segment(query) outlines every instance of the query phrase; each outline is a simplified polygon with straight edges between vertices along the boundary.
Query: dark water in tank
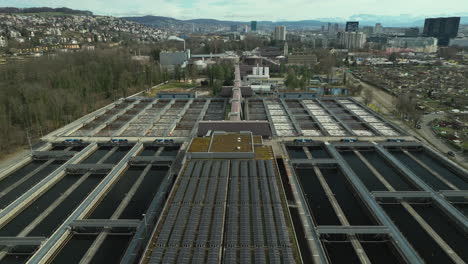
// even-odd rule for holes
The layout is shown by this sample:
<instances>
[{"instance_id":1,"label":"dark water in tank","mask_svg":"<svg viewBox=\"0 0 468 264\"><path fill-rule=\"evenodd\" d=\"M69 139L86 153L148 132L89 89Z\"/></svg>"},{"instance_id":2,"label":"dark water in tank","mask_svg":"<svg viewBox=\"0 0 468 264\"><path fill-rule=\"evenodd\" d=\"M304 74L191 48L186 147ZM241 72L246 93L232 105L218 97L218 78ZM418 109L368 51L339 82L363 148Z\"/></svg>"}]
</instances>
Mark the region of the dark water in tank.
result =
<instances>
[{"instance_id":1,"label":"dark water in tank","mask_svg":"<svg viewBox=\"0 0 468 264\"><path fill-rule=\"evenodd\" d=\"M9 254L1 260L1 263L4 264L22 264L27 262L27 260L32 256L28 254Z\"/></svg>"},{"instance_id":2,"label":"dark water in tank","mask_svg":"<svg viewBox=\"0 0 468 264\"><path fill-rule=\"evenodd\" d=\"M91 175L82 183L54 210L28 235L33 236L50 236L54 232L56 228L60 226L66 219L86 197L99 183L106 175ZM65 177L75 177L77 181L79 177L77 177L74 175L68 175Z\"/></svg>"},{"instance_id":3,"label":"dark water in tank","mask_svg":"<svg viewBox=\"0 0 468 264\"><path fill-rule=\"evenodd\" d=\"M0 190L3 190L16 182L25 176L29 173L36 169L46 162L47 161L31 161L22 167L13 172L6 177L1 180L0 181Z\"/></svg>"},{"instance_id":4,"label":"dark water in tank","mask_svg":"<svg viewBox=\"0 0 468 264\"><path fill-rule=\"evenodd\" d=\"M75 146L77 147L73 147L70 151L74 151L78 152L84 149L86 147L84 146Z\"/></svg>"},{"instance_id":5,"label":"dark water in tank","mask_svg":"<svg viewBox=\"0 0 468 264\"><path fill-rule=\"evenodd\" d=\"M467 217L468 217L468 203L454 203L453 205L459 210Z\"/></svg>"},{"instance_id":6,"label":"dark water in tank","mask_svg":"<svg viewBox=\"0 0 468 264\"><path fill-rule=\"evenodd\" d=\"M161 156L170 156L174 157L177 156L178 152L179 152L180 148L179 146L175 147L165 147L161 154Z\"/></svg>"},{"instance_id":7,"label":"dark water in tank","mask_svg":"<svg viewBox=\"0 0 468 264\"><path fill-rule=\"evenodd\" d=\"M10 203L22 195L32 187L48 176L50 174L61 166L65 161L55 161L49 165L39 171L33 176L23 182L18 186L7 194L0 198L0 208L4 208ZM20 179L27 175L24 174L19 177Z\"/></svg>"},{"instance_id":8,"label":"dark water in tank","mask_svg":"<svg viewBox=\"0 0 468 264\"><path fill-rule=\"evenodd\" d=\"M159 147L145 147L141 153L137 155L140 156L154 156L157 151L158 151Z\"/></svg>"},{"instance_id":9,"label":"dark water in tank","mask_svg":"<svg viewBox=\"0 0 468 264\"><path fill-rule=\"evenodd\" d=\"M287 175L285 166L283 160L284 159L277 159L277 162L284 190L288 201L294 201L294 197L289 179Z\"/></svg>"},{"instance_id":10,"label":"dark water in tank","mask_svg":"<svg viewBox=\"0 0 468 264\"><path fill-rule=\"evenodd\" d=\"M321 169L323 175L332 191L333 191L334 195L350 224L351 225L377 225L376 221L371 215L369 211L363 204L363 203L350 184L344 175L337 169Z\"/></svg>"},{"instance_id":11,"label":"dark water in tank","mask_svg":"<svg viewBox=\"0 0 468 264\"><path fill-rule=\"evenodd\" d=\"M401 151L391 151L391 154L397 158L399 160L408 168L427 184L436 190L450 190L450 188L444 183L434 176L428 171L424 168L422 167L415 161L410 157L403 152Z\"/></svg>"},{"instance_id":12,"label":"dark water in tank","mask_svg":"<svg viewBox=\"0 0 468 264\"><path fill-rule=\"evenodd\" d=\"M102 245L101 245L92 259L90 263L119 263L120 260L125 252L132 237L129 235L122 235L108 234ZM97 235L85 235L75 234L67 243L52 261L51 264L63 264L61 263L72 264L79 263L93 243L97 237Z\"/></svg>"},{"instance_id":13,"label":"dark water in tank","mask_svg":"<svg viewBox=\"0 0 468 264\"><path fill-rule=\"evenodd\" d=\"M66 149L68 147L66 146L55 146L51 148L50 151L61 151Z\"/></svg>"},{"instance_id":14,"label":"dark water in tank","mask_svg":"<svg viewBox=\"0 0 468 264\"><path fill-rule=\"evenodd\" d=\"M296 169L296 175L299 177L304 193L316 224L319 225L341 225L339 220L332 207L324 191L321 186L319 181L313 169Z\"/></svg>"},{"instance_id":15,"label":"dark water in tank","mask_svg":"<svg viewBox=\"0 0 468 264\"><path fill-rule=\"evenodd\" d=\"M307 159L307 156L303 149L303 147L288 146L287 148L290 159Z\"/></svg>"},{"instance_id":16,"label":"dark water in tank","mask_svg":"<svg viewBox=\"0 0 468 264\"><path fill-rule=\"evenodd\" d=\"M115 164L119 163L122 158L129 152L132 147L133 146L130 146L126 147L119 147L117 151L110 156L104 163L107 164Z\"/></svg>"},{"instance_id":17,"label":"dark water in tank","mask_svg":"<svg viewBox=\"0 0 468 264\"><path fill-rule=\"evenodd\" d=\"M299 248L301 252L301 256L304 263L312 263L313 259L312 254L309 248L305 235L304 227L301 221L299 214L298 209L294 208L290 208L290 212L296 235L296 237L298 241Z\"/></svg>"},{"instance_id":18,"label":"dark water in tank","mask_svg":"<svg viewBox=\"0 0 468 264\"><path fill-rule=\"evenodd\" d=\"M160 185L164 179L167 173L168 169L167 167L153 167L146 175L143 181L132 198L131 201L125 209L119 219L141 219L143 215L147 210L154 197L158 191Z\"/></svg>"},{"instance_id":19,"label":"dark water in tank","mask_svg":"<svg viewBox=\"0 0 468 264\"><path fill-rule=\"evenodd\" d=\"M70 239L53 260L50 264L62 264L64 263L69 264L78 263L81 259L86 253L93 243L97 236L95 235L82 235L76 234Z\"/></svg>"},{"instance_id":20,"label":"dark water in tank","mask_svg":"<svg viewBox=\"0 0 468 264\"><path fill-rule=\"evenodd\" d=\"M79 176L71 177L66 176L47 191L30 205L20 213L11 221L0 229L0 236L15 236L19 234L23 229L36 219L37 216L39 215L50 206L51 202L59 198L63 192L76 182L76 181Z\"/></svg>"},{"instance_id":21,"label":"dark water in tank","mask_svg":"<svg viewBox=\"0 0 468 264\"><path fill-rule=\"evenodd\" d=\"M393 167L379 154L374 151L362 151L360 152L374 167L392 186L395 190L400 191L416 191L419 189L407 179Z\"/></svg>"},{"instance_id":22,"label":"dark water in tank","mask_svg":"<svg viewBox=\"0 0 468 264\"><path fill-rule=\"evenodd\" d=\"M88 218L91 219L109 219L125 197L128 192L131 188L134 183L143 171L145 167L130 167L118 180L111 189L105 196Z\"/></svg>"},{"instance_id":23,"label":"dark water in tank","mask_svg":"<svg viewBox=\"0 0 468 264\"><path fill-rule=\"evenodd\" d=\"M388 264L400 264L407 263L403 259L398 253L394 245L389 241L361 241L361 244L367 255L371 263Z\"/></svg>"},{"instance_id":24,"label":"dark water in tank","mask_svg":"<svg viewBox=\"0 0 468 264\"><path fill-rule=\"evenodd\" d=\"M339 242L326 242L324 241L322 242L331 264L343 264L360 263L359 259L351 243L347 241Z\"/></svg>"},{"instance_id":25,"label":"dark water in tank","mask_svg":"<svg viewBox=\"0 0 468 264\"><path fill-rule=\"evenodd\" d=\"M453 263L449 257L424 230L408 212L401 204L381 204L382 207L403 234L426 263Z\"/></svg>"},{"instance_id":26,"label":"dark water in tank","mask_svg":"<svg viewBox=\"0 0 468 264\"><path fill-rule=\"evenodd\" d=\"M308 148L313 157L313 158L318 159L327 159L331 158L331 156L325 148L326 147L320 146L314 146Z\"/></svg>"},{"instance_id":27,"label":"dark water in tank","mask_svg":"<svg viewBox=\"0 0 468 264\"><path fill-rule=\"evenodd\" d=\"M90 263L96 264L109 263L119 263L125 252L132 237L125 235L108 235L103 243Z\"/></svg>"},{"instance_id":28,"label":"dark water in tank","mask_svg":"<svg viewBox=\"0 0 468 264\"><path fill-rule=\"evenodd\" d=\"M467 248L468 244L468 235L458 228L456 224L450 220L448 216L435 206L430 203L428 204L413 204L411 205L424 219L442 238L463 260L468 260L468 252Z\"/></svg>"},{"instance_id":29,"label":"dark water in tank","mask_svg":"<svg viewBox=\"0 0 468 264\"><path fill-rule=\"evenodd\" d=\"M350 151L341 151L340 153L341 155L359 178L360 178L369 191L389 191L383 184L366 165L354 152Z\"/></svg>"},{"instance_id":30,"label":"dark water in tank","mask_svg":"<svg viewBox=\"0 0 468 264\"><path fill-rule=\"evenodd\" d=\"M80 163L82 164L94 164L96 163L106 155L112 148L113 147L100 147L96 150L89 156Z\"/></svg>"},{"instance_id":31,"label":"dark water in tank","mask_svg":"<svg viewBox=\"0 0 468 264\"><path fill-rule=\"evenodd\" d=\"M440 160L433 157L428 154L424 151L411 151L410 153L418 159L428 166L437 173L446 179L461 190L468 190L468 182L462 177L458 175L454 172Z\"/></svg>"}]
</instances>

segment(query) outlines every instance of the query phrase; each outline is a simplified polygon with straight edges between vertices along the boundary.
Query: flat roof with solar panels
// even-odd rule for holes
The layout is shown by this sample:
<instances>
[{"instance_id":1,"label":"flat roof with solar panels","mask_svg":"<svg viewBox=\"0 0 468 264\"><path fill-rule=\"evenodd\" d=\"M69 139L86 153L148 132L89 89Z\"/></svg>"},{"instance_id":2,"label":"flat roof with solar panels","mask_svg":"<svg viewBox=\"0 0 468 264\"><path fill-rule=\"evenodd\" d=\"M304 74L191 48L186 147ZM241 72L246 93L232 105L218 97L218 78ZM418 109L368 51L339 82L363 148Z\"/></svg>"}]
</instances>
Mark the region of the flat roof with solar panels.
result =
<instances>
[{"instance_id":1,"label":"flat roof with solar panels","mask_svg":"<svg viewBox=\"0 0 468 264\"><path fill-rule=\"evenodd\" d=\"M284 213L287 206L281 185L276 162L272 154L250 159L236 158L190 159L180 174L159 223L156 227L143 259L143 263L218 263L222 262L227 263L296 263L300 258L296 245L289 215ZM225 148L217 147L211 149L223 153L230 149L229 142L237 145L237 138L243 138L243 134L214 134L211 141L227 142ZM253 138L244 136L246 140Z\"/></svg>"}]
</instances>

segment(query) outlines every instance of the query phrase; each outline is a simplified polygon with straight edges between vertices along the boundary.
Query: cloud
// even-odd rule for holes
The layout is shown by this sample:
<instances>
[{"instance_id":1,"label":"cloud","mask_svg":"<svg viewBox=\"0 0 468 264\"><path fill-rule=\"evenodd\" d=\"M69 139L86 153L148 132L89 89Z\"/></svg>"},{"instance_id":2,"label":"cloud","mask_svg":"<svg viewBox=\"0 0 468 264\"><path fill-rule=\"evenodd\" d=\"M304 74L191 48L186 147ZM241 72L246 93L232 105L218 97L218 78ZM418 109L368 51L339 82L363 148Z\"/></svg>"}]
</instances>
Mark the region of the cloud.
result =
<instances>
[{"instance_id":1,"label":"cloud","mask_svg":"<svg viewBox=\"0 0 468 264\"><path fill-rule=\"evenodd\" d=\"M336 17L347 18L355 14L391 15L396 16L400 14L412 14L416 16L424 15L428 16L468 12L468 10L460 10L460 7L466 6L466 0L427 1L427 0L344 0L135 0L131 1L125 0L6 0L0 0L0 6L32 7L37 6L64 7L92 11L96 14L119 16L156 15L187 19L192 18L209 18L244 21L253 20L297 20L314 19L328 17Z\"/></svg>"}]
</instances>

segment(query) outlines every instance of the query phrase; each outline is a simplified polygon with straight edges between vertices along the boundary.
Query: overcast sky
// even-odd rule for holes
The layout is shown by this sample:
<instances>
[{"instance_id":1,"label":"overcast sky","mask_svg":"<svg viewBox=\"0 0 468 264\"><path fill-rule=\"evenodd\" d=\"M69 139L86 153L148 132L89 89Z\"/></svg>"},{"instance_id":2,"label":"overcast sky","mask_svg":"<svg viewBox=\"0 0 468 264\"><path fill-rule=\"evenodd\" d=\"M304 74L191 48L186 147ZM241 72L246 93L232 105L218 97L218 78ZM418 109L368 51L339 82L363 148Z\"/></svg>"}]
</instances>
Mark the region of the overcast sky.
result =
<instances>
[{"instance_id":1,"label":"overcast sky","mask_svg":"<svg viewBox=\"0 0 468 264\"><path fill-rule=\"evenodd\" d=\"M203 18L209 18L240 21L259 20L300 20L326 18L347 18L352 15L361 14L367 14L391 16L397 16L401 14L410 14L416 17L442 15L453 15L468 12L468 5L467 0L445 0L441 1L421 0L0 0L0 6L27 7L45 6L50 7L66 7L83 10L89 10L96 14L104 15L125 16L155 15L172 17L180 19Z\"/></svg>"}]
</instances>

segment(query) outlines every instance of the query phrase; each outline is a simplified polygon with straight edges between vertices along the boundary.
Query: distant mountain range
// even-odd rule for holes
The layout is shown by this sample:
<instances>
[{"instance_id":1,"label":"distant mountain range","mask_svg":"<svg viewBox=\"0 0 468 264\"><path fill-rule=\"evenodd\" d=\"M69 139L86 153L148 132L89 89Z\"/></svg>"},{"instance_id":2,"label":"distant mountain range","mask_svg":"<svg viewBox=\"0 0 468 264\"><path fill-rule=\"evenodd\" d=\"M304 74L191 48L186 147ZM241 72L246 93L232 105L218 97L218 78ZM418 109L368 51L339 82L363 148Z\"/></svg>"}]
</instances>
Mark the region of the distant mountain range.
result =
<instances>
[{"instance_id":1,"label":"distant mountain range","mask_svg":"<svg viewBox=\"0 0 468 264\"><path fill-rule=\"evenodd\" d=\"M461 17L461 24L468 24L468 13L459 13L461 14L450 15L428 16L417 16L406 14L397 15L393 16L383 16L368 14L360 14L354 15L348 18L347 21L359 21L361 25L375 25L376 23L380 23L384 26L391 27L420 27L424 26L424 22L426 18L431 17L445 17L456 16ZM346 21L341 18L325 18L320 20L322 21L331 22L337 22L342 23Z\"/></svg>"},{"instance_id":2,"label":"distant mountain range","mask_svg":"<svg viewBox=\"0 0 468 264\"><path fill-rule=\"evenodd\" d=\"M90 11L75 10L63 7L64 8L56 8L42 7L26 8L4 7L0 7L0 14L21 14L42 13L60 13L72 15L82 15L91 16L94 14Z\"/></svg>"},{"instance_id":3,"label":"distant mountain range","mask_svg":"<svg viewBox=\"0 0 468 264\"><path fill-rule=\"evenodd\" d=\"M325 18L317 20L287 21L279 21L275 22L269 21L258 21L259 27L268 28L272 28L275 26L282 25L291 29L310 28L318 28L329 23L336 23L343 24L347 21L359 21L362 26L373 26L377 23L381 23L385 27L420 27L424 26L424 21L426 17L420 16L403 15L395 16L381 16L361 14L362 15L353 15L347 19L339 18ZM249 24L249 22L233 21L227 21L211 19L201 19L181 20L169 17L155 16L143 16L139 17L123 17L123 19L159 28L176 27L186 27L206 25L219 26L242 25ZM461 16L461 24L468 24L468 13L465 16Z\"/></svg>"},{"instance_id":4,"label":"distant mountain range","mask_svg":"<svg viewBox=\"0 0 468 264\"><path fill-rule=\"evenodd\" d=\"M199 19L181 20L167 17L157 16L143 16L141 17L123 17L123 19L143 24L150 26L161 28L174 27L192 27L192 25L199 26L227 26L236 25L240 26L243 25L250 24L250 22L233 21L227 21L212 19ZM305 20L301 21L284 21L280 22L264 21L258 21L259 26L265 28L272 28L279 25L285 26L292 29L299 28L309 28L314 27L316 28L326 24L326 22L315 20Z\"/></svg>"}]
</instances>

